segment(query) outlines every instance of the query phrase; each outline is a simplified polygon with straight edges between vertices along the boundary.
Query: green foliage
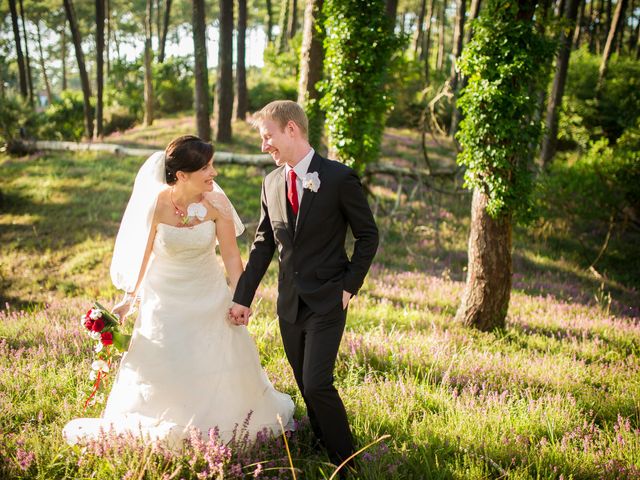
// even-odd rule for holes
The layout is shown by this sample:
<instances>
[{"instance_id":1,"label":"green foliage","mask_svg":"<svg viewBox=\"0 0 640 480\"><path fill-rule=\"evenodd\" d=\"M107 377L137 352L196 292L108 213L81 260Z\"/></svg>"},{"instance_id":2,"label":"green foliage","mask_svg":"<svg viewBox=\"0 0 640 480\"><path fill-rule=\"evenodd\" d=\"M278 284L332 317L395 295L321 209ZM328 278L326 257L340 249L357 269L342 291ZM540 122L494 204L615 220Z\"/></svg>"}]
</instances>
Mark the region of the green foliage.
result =
<instances>
[{"instance_id":1,"label":"green foliage","mask_svg":"<svg viewBox=\"0 0 640 480\"><path fill-rule=\"evenodd\" d=\"M104 123L103 132L105 136L117 131L121 132L125 131L133 127L138 122L138 118L127 109L124 107L116 105L116 106L107 107L104 114Z\"/></svg>"},{"instance_id":2,"label":"green foliage","mask_svg":"<svg viewBox=\"0 0 640 480\"><path fill-rule=\"evenodd\" d=\"M424 68L423 62L410 59L404 56L399 56L392 70L391 90L393 103L393 107L389 113L386 124L389 126L402 127L418 127L422 112L426 106L426 102L422 95L422 91L424 84L423 72Z\"/></svg>"},{"instance_id":3,"label":"green foliage","mask_svg":"<svg viewBox=\"0 0 640 480\"><path fill-rule=\"evenodd\" d=\"M543 71L547 57L552 53L552 46L534 28L533 21L523 21L518 19L519 4L502 0L491 0L480 17L474 24L474 37L463 51L459 64L460 71L468 77L468 83L457 103L464 115L457 137L463 149L458 158L458 163L466 167L465 184L470 189L481 189L489 198L487 210L492 217L515 214L526 218L530 209L531 176L528 165L531 152L531 145L537 145L541 132L541 125L532 120L536 104L535 99L531 92L535 91L536 82L547 78Z\"/></svg>"},{"instance_id":4,"label":"green foliage","mask_svg":"<svg viewBox=\"0 0 640 480\"><path fill-rule=\"evenodd\" d=\"M115 107L123 107L138 120L142 120L144 112L144 76L141 58L131 62L124 60L114 60L111 65L111 69L105 87L105 105Z\"/></svg>"},{"instance_id":5,"label":"green foliage","mask_svg":"<svg viewBox=\"0 0 640 480\"><path fill-rule=\"evenodd\" d=\"M374 161L378 158L381 138L384 126L384 117L391 104L388 85L390 67L394 53L400 45L400 41L393 33L385 12L385 2L381 0L326 0L323 7L326 35L324 42L325 52L325 79L319 87L323 95L321 106L325 112L330 144L336 151L340 160L361 172L367 163Z\"/></svg>"},{"instance_id":6,"label":"green foliage","mask_svg":"<svg viewBox=\"0 0 640 480\"><path fill-rule=\"evenodd\" d=\"M44 139L80 141L84 135L84 123L83 96L81 91L77 90L68 90L62 92L59 98L55 99L47 108L44 112L39 121L41 126L39 130L39 136Z\"/></svg>"},{"instance_id":7,"label":"green foliage","mask_svg":"<svg viewBox=\"0 0 640 480\"><path fill-rule=\"evenodd\" d=\"M559 139L567 143L569 147L577 145L583 149L588 148L589 141L605 137L611 142L615 142L625 129L633 127L640 112L640 61L629 58L615 56L611 59L600 96L596 99L596 88L601 57L588 51L587 45L572 53L568 72L566 92L563 101L563 109L560 117L559 132Z\"/></svg>"},{"instance_id":8,"label":"green foliage","mask_svg":"<svg viewBox=\"0 0 640 480\"><path fill-rule=\"evenodd\" d=\"M621 280L632 282L636 271L640 271L640 259L635 255L630 255L625 246L630 240L620 234L630 228L629 236L640 230L640 121L635 127L628 129L613 146L609 146L606 138L593 142L586 153L572 156L567 160L554 162L550 170L539 178L535 194L536 206L546 225L558 235L562 235L578 243L572 247L582 253L582 263L594 261L609 231L613 235L605 255L599 263Z\"/></svg>"},{"instance_id":9,"label":"green foliage","mask_svg":"<svg viewBox=\"0 0 640 480\"><path fill-rule=\"evenodd\" d=\"M302 38L302 33L298 32L288 43L288 47L280 53L275 42L267 45L263 53L264 67L263 66L264 75L268 77L274 77L282 79L289 78L297 79L299 67Z\"/></svg>"},{"instance_id":10,"label":"green foliage","mask_svg":"<svg viewBox=\"0 0 640 480\"><path fill-rule=\"evenodd\" d=\"M154 100L154 107L157 114L172 114L193 108L193 64L187 57L169 57L161 64L153 64ZM121 107L127 109L130 115L141 121L144 114L144 72L141 57L132 62L122 60L113 62L105 91L105 102L106 106Z\"/></svg>"},{"instance_id":11,"label":"green foliage","mask_svg":"<svg viewBox=\"0 0 640 480\"><path fill-rule=\"evenodd\" d=\"M27 100L22 99L22 97L17 95L6 97L0 99L0 150L6 149L11 150L14 142L20 138L20 129L24 128L28 136L30 130L33 125L35 120L33 111L29 105Z\"/></svg>"},{"instance_id":12,"label":"green foliage","mask_svg":"<svg viewBox=\"0 0 640 480\"><path fill-rule=\"evenodd\" d=\"M258 70L250 69L248 77L248 106L250 111L257 111L271 101L281 99L286 99L295 101L297 98L297 85L295 77L287 77L283 78L271 75L265 70Z\"/></svg>"},{"instance_id":13,"label":"green foliage","mask_svg":"<svg viewBox=\"0 0 640 480\"><path fill-rule=\"evenodd\" d=\"M194 78L193 73L194 69L193 62L189 57L170 57L161 64L157 63L153 65L154 91L154 106L159 114L172 114L183 111L192 109L194 102Z\"/></svg>"}]
</instances>

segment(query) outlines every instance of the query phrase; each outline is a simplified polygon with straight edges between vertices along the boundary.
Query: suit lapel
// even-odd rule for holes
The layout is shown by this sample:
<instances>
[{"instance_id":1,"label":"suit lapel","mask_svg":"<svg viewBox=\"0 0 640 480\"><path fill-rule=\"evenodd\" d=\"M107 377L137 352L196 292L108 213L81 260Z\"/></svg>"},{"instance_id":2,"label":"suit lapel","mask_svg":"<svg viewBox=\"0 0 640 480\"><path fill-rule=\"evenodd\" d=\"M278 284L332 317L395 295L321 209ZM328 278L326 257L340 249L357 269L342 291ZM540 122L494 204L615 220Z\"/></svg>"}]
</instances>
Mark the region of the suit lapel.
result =
<instances>
[{"instance_id":1,"label":"suit lapel","mask_svg":"<svg viewBox=\"0 0 640 480\"><path fill-rule=\"evenodd\" d=\"M293 227L289 221L288 214L287 215L286 195L285 168L282 166L280 172L277 173L275 178L274 187L276 191L276 197L279 211L281 217L286 225L288 231L292 238L294 237L294 232Z\"/></svg>"},{"instance_id":2,"label":"suit lapel","mask_svg":"<svg viewBox=\"0 0 640 480\"><path fill-rule=\"evenodd\" d=\"M311 205L317 193L303 187L303 193L294 236L294 241L298 236L300 231L303 227ZM321 179L322 158L315 152L308 169L306 173L318 172Z\"/></svg>"}]
</instances>

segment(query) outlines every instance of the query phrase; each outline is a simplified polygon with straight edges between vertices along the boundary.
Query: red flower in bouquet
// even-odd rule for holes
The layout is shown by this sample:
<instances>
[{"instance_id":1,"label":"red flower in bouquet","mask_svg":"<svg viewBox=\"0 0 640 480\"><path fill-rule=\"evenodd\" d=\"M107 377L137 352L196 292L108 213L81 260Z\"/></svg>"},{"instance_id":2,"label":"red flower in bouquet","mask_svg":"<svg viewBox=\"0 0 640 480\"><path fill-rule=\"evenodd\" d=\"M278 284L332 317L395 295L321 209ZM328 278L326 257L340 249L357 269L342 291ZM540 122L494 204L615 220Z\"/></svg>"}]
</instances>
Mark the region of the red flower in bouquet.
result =
<instances>
[{"instance_id":1,"label":"red flower in bouquet","mask_svg":"<svg viewBox=\"0 0 640 480\"><path fill-rule=\"evenodd\" d=\"M118 319L105 308L96 301L93 307L82 317L81 322L90 337L97 342L94 347L94 360L92 363L92 370L90 377L94 382L92 391L85 403L85 409L89 403L95 403L97 398L101 398L96 394L101 385L102 380L107 378L111 370L111 366L116 357L118 356L128 348L131 336L123 334L119 330L120 323Z\"/></svg>"},{"instance_id":2,"label":"red flower in bouquet","mask_svg":"<svg viewBox=\"0 0 640 480\"><path fill-rule=\"evenodd\" d=\"M101 340L102 344L106 346L109 345L113 344L113 336L112 332L105 332L101 334Z\"/></svg>"}]
</instances>

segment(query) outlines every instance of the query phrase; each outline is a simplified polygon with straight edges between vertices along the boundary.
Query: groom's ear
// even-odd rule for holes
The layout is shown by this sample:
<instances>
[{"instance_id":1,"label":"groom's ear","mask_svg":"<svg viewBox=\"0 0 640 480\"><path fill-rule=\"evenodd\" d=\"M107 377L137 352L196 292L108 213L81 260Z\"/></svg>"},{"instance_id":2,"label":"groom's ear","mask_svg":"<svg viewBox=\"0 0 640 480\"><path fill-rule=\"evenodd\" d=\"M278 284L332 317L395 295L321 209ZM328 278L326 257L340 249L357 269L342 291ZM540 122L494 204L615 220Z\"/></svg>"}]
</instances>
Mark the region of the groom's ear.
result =
<instances>
[{"instance_id":1,"label":"groom's ear","mask_svg":"<svg viewBox=\"0 0 640 480\"><path fill-rule=\"evenodd\" d=\"M296 136L296 134L298 134L300 130L298 126L293 120L289 120L285 126L284 130L287 135L291 137Z\"/></svg>"}]
</instances>

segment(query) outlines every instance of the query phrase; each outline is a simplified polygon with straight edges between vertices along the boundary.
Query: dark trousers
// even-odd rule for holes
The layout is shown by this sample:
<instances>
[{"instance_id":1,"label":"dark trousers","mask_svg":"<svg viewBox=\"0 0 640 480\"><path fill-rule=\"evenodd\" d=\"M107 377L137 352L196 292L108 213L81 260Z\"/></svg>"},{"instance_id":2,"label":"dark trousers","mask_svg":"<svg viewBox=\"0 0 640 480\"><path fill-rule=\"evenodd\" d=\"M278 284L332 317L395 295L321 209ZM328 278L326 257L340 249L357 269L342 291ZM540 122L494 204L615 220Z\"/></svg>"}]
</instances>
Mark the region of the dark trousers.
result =
<instances>
[{"instance_id":1,"label":"dark trousers","mask_svg":"<svg viewBox=\"0 0 640 480\"><path fill-rule=\"evenodd\" d=\"M280 328L286 355L293 370L296 381L306 404L311 426L316 436L326 447L332 462L338 465L354 452L353 442L344 405L333 383L334 379L333 372L346 320L346 313L341 304L326 315L318 315L311 311L300 298L297 321L293 324L279 320Z\"/></svg>"}]
</instances>

